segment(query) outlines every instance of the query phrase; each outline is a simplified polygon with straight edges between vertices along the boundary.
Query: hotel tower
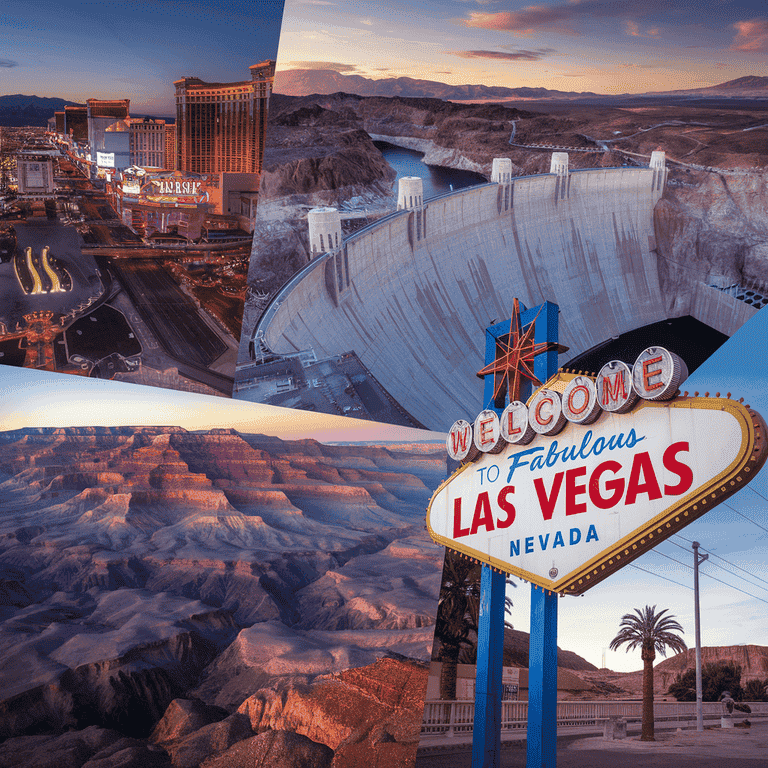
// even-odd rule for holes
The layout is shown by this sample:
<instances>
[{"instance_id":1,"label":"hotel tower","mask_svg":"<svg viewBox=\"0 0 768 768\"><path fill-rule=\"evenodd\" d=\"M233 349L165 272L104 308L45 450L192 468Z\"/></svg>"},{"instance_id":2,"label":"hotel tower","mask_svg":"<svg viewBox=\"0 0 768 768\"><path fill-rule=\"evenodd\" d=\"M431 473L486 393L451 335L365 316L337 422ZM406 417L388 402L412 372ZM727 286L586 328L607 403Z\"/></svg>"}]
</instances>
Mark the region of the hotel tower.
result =
<instances>
[{"instance_id":1,"label":"hotel tower","mask_svg":"<svg viewBox=\"0 0 768 768\"><path fill-rule=\"evenodd\" d=\"M175 82L177 115L176 124L176 168L181 171L207 174L236 173L259 173L261 165L266 127L268 103L274 77L275 61L265 61L250 67L251 80L233 83L208 83L193 77L186 77Z\"/></svg>"}]
</instances>

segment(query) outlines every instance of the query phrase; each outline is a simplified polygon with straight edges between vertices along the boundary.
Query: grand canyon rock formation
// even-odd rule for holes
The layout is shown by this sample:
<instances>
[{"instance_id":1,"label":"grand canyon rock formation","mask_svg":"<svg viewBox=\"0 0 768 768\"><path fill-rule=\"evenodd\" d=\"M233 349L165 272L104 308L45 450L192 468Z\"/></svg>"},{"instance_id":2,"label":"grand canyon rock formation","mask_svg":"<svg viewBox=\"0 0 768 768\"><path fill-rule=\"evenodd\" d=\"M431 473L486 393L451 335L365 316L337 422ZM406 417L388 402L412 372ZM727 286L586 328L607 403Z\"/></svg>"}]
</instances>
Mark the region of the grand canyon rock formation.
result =
<instances>
[{"instance_id":1,"label":"grand canyon rock formation","mask_svg":"<svg viewBox=\"0 0 768 768\"><path fill-rule=\"evenodd\" d=\"M82 428L17 431L0 434L0 570L4 600L0 618L0 646L5 662L0 678L0 736L15 765L38 764L45 754L66 754L72 766L99 759L99 765L123 765L111 754L127 750L135 765L190 765L227 755L232 747L259 756L262 765L278 765L293 740L310 765L346 765L326 740L303 736L284 718L254 729L235 709L263 689L285 702L330 675L373 664L390 654L388 676L407 678L412 709L391 716L408 718L408 740L387 736L388 752L415 749L415 700L424 698L413 682L425 676L400 658L429 659L443 553L428 540L422 517L429 495L446 473L441 445L325 446L313 441L289 442L221 429L199 434L171 428ZM381 739L358 718L359 736L373 748ZM358 695L367 702L380 689L357 682ZM56 736L68 728L83 736Z\"/></svg>"}]
</instances>

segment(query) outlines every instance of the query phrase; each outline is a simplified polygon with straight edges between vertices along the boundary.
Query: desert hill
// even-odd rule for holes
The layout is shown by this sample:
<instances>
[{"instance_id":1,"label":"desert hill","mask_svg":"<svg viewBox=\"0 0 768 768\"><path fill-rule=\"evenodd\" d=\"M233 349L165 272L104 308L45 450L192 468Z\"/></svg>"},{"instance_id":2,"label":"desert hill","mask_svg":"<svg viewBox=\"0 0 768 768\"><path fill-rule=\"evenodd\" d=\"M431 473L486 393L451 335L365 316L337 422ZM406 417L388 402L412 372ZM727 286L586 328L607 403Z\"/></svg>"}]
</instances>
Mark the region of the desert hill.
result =
<instances>
[{"instance_id":1,"label":"desert hill","mask_svg":"<svg viewBox=\"0 0 768 768\"><path fill-rule=\"evenodd\" d=\"M0 96L0 126L18 127L27 126L34 126L45 127L49 118L53 117L54 112L63 110L66 105L85 106L68 100L52 97L41 97L30 95L15 94Z\"/></svg>"},{"instance_id":2,"label":"desert hill","mask_svg":"<svg viewBox=\"0 0 768 768\"><path fill-rule=\"evenodd\" d=\"M373 79L354 74L344 74L332 69L293 69L276 72L275 91L280 94L302 96L311 94L324 95L340 92L365 96L396 96L421 98L425 97L459 101L468 100L564 101L600 103L624 102L652 98L683 98L768 99L768 78L753 75L702 88L634 94L599 94L591 91L583 92L563 91L545 88L488 86L480 84L450 85L442 82L405 77Z\"/></svg>"},{"instance_id":3,"label":"desert hill","mask_svg":"<svg viewBox=\"0 0 768 768\"><path fill-rule=\"evenodd\" d=\"M733 662L742 668L742 685L753 679L764 680L768 677L768 647L755 645L702 647L702 665L712 662ZM695 649L690 648L686 652L672 656L657 663L654 668L654 690L657 695L665 694L677 675L687 670L695 668ZM599 675L594 676L594 680L603 679L637 695L642 692L642 670L630 673L613 673L602 669Z\"/></svg>"}]
</instances>

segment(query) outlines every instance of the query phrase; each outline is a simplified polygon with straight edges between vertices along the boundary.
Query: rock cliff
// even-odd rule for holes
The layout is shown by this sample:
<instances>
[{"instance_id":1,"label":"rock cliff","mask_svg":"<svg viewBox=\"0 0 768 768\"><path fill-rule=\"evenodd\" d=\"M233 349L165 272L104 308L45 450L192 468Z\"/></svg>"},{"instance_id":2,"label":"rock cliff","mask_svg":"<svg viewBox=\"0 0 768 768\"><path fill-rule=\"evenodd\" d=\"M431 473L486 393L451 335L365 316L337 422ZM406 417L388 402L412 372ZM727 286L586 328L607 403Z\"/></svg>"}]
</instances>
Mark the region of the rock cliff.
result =
<instances>
[{"instance_id":1,"label":"rock cliff","mask_svg":"<svg viewBox=\"0 0 768 768\"><path fill-rule=\"evenodd\" d=\"M71 429L10 431L0 435L0 582L6 600L0 618L0 648L5 662L0 677L0 738L7 738L19 765L36 764L47 749L94 756L103 744L86 749L84 741L18 741L33 734L94 727L142 741L124 748L162 764L185 765L226 754L244 741L275 760L292 734L260 738L243 719L213 719L148 743L146 738L174 701L195 691L212 706L204 712L231 712L261 688L289 691L312 684L318 677L373 663L390 652L428 659L443 556L423 531L424 507L446 470L442 446L325 446L311 440L288 442L227 430L193 433L174 428ZM332 760L330 748L308 740L306 753ZM275 723L274 735L286 729Z\"/></svg>"}]
</instances>

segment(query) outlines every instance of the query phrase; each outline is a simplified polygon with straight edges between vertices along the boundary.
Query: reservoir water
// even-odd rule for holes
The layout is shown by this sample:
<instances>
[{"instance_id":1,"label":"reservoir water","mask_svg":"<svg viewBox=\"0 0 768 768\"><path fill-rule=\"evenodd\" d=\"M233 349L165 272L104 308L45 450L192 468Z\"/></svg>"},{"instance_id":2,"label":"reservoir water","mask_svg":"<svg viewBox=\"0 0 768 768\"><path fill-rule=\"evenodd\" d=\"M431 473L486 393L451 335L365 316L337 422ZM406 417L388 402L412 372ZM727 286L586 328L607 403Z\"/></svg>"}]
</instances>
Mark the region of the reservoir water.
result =
<instances>
[{"instance_id":1,"label":"reservoir water","mask_svg":"<svg viewBox=\"0 0 768 768\"><path fill-rule=\"evenodd\" d=\"M388 163L397 173L397 179L408 176L415 176L423 178L423 192L424 200L453 191L487 182L486 178L480 174L469 171L427 165L422 162L423 153L380 141L374 141L375 145L382 153ZM397 192L397 180L394 187Z\"/></svg>"}]
</instances>

